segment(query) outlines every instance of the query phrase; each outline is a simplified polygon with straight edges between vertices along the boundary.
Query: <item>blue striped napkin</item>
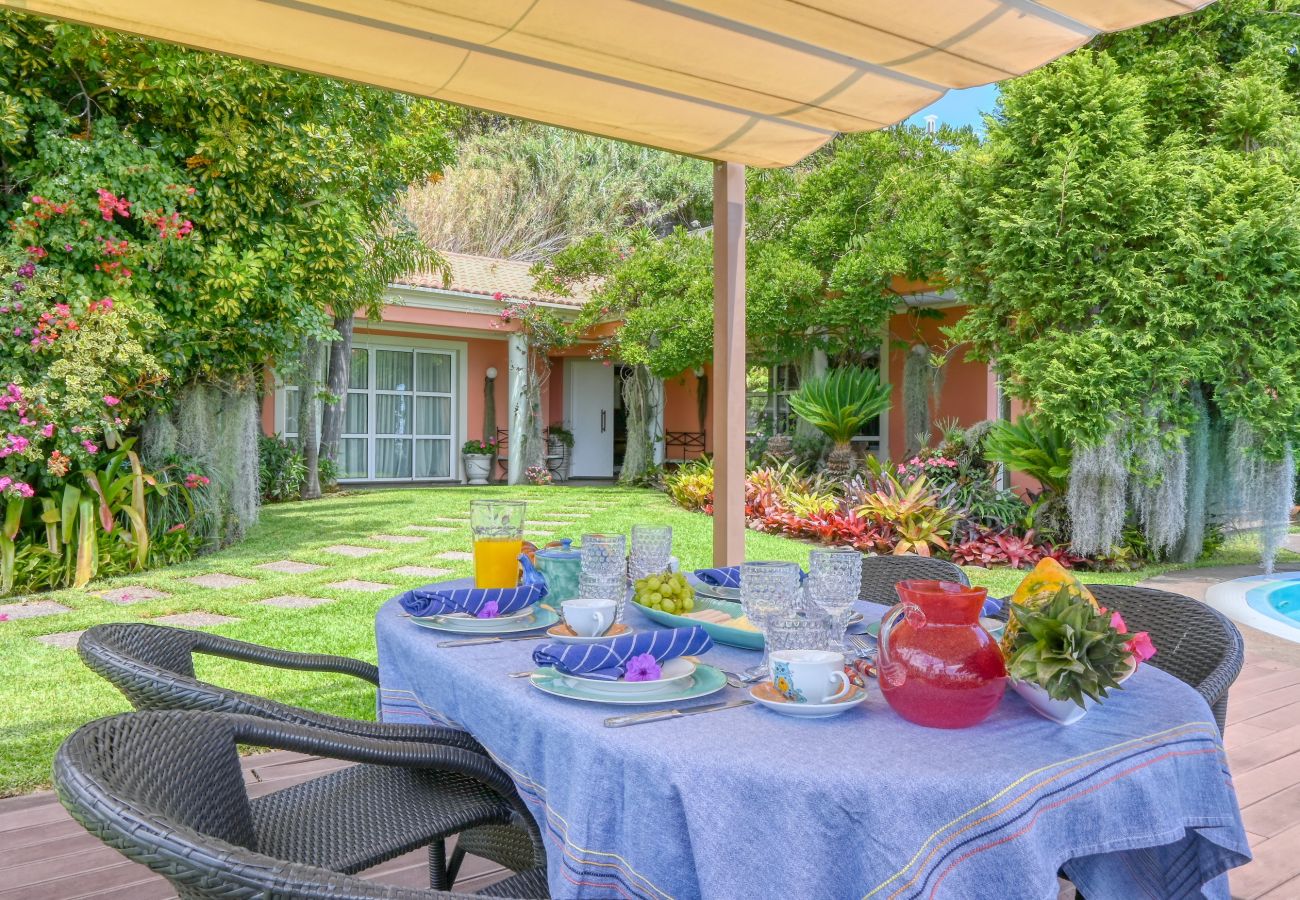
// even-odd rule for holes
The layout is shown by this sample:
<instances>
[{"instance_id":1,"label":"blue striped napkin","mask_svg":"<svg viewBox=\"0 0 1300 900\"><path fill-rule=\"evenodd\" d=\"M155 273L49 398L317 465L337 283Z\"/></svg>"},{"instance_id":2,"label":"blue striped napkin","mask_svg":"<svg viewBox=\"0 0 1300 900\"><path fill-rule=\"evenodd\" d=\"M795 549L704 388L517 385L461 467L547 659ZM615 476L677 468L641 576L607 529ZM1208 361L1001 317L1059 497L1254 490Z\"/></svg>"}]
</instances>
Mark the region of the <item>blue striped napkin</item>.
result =
<instances>
[{"instance_id":1,"label":"blue striped napkin","mask_svg":"<svg viewBox=\"0 0 1300 900\"><path fill-rule=\"evenodd\" d=\"M616 680L624 675L628 659L649 652L660 665L669 660L682 656L697 655L710 649L713 645L712 639L701 627L693 627L659 630L613 638L596 643L578 645L555 643L544 644L535 649L532 660L541 667L551 667L564 674L577 675L603 680Z\"/></svg>"},{"instance_id":2,"label":"blue striped napkin","mask_svg":"<svg viewBox=\"0 0 1300 900\"><path fill-rule=\"evenodd\" d=\"M706 584L716 587L740 588L739 566L734 566L728 567L696 569L694 574L698 579Z\"/></svg>"},{"instance_id":3,"label":"blue striped napkin","mask_svg":"<svg viewBox=\"0 0 1300 900\"><path fill-rule=\"evenodd\" d=\"M431 585L407 591L399 597L399 603L406 612L417 617L463 613L480 618L490 618L516 612L541 600L547 593L545 583L528 583L514 588L493 588L487 589L469 588L447 589Z\"/></svg>"}]
</instances>

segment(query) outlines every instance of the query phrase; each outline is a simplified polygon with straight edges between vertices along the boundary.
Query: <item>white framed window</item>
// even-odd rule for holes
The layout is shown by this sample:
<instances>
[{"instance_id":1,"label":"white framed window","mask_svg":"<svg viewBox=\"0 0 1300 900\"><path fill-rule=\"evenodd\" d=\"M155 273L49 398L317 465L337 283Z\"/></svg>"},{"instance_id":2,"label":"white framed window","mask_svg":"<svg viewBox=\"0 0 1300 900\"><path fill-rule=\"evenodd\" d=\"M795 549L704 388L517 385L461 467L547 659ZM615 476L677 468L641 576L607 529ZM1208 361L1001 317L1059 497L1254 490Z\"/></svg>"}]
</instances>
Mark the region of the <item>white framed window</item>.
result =
<instances>
[{"instance_id":1,"label":"white framed window","mask_svg":"<svg viewBox=\"0 0 1300 900\"><path fill-rule=\"evenodd\" d=\"M457 372L457 351L451 349L410 347L383 344L355 343L352 349L350 376L339 451L339 481L439 480L457 477L455 448L458 421ZM282 388L284 437L295 438L299 391L293 385Z\"/></svg>"}]
</instances>

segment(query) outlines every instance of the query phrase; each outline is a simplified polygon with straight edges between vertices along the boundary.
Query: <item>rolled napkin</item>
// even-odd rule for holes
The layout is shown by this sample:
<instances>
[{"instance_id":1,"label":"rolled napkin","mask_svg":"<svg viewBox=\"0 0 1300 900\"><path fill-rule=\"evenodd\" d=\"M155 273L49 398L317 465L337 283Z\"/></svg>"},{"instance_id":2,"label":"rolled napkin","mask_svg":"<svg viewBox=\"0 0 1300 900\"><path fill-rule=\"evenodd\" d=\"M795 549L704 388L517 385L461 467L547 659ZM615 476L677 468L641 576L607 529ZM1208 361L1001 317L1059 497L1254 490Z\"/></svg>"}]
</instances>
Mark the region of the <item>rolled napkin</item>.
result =
<instances>
[{"instance_id":1,"label":"rolled napkin","mask_svg":"<svg viewBox=\"0 0 1300 900\"><path fill-rule=\"evenodd\" d=\"M547 643L536 648L533 654L534 663L542 667L551 667L562 673L604 680L617 680L625 674L629 659L649 653L659 665L677 657L702 654L714 645L710 637L700 626L691 627L659 630L612 638L595 643L578 645L557 643Z\"/></svg>"},{"instance_id":2,"label":"rolled napkin","mask_svg":"<svg viewBox=\"0 0 1300 900\"><path fill-rule=\"evenodd\" d=\"M716 587L740 588L739 566L730 566L728 567L696 569L694 574L698 579L706 584Z\"/></svg>"},{"instance_id":3,"label":"rolled napkin","mask_svg":"<svg viewBox=\"0 0 1300 900\"><path fill-rule=\"evenodd\" d=\"M981 615L985 617L993 617L1003 609L1003 600L989 596L984 601L981 611Z\"/></svg>"},{"instance_id":4,"label":"rolled napkin","mask_svg":"<svg viewBox=\"0 0 1300 900\"><path fill-rule=\"evenodd\" d=\"M525 584L514 588L441 588L433 584L405 592L399 598L399 603L406 612L415 617L464 613L477 618L491 618L512 613L534 604L547 594L545 582Z\"/></svg>"}]
</instances>

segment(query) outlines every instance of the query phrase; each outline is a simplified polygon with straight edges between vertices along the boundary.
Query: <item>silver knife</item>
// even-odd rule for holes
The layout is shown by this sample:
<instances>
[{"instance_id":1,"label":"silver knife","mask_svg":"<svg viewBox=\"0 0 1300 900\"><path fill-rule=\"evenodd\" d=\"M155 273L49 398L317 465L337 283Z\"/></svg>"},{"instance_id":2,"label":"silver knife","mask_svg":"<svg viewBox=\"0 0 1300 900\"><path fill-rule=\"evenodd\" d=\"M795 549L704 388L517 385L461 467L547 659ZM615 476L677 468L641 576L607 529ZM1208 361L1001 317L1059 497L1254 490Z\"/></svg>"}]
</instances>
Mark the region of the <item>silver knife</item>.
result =
<instances>
[{"instance_id":1,"label":"silver knife","mask_svg":"<svg viewBox=\"0 0 1300 900\"><path fill-rule=\"evenodd\" d=\"M443 641L437 643L436 647L459 647L513 641L540 640L544 638L544 634L532 634L528 635L503 637L493 636Z\"/></svg>"},{"instance_id":2,"label":"silver knife","mask_svg":"<svg viewBox=\"0 0 1300 900\"><path fill-rule=\"evenodd\" d=\"M727 701L677 709L659 710L635 714L610 717L603 720L606 727L618 727L692 715L735 708L752 705L754 701L748 699Z\"/></svg>"}]
</instances>

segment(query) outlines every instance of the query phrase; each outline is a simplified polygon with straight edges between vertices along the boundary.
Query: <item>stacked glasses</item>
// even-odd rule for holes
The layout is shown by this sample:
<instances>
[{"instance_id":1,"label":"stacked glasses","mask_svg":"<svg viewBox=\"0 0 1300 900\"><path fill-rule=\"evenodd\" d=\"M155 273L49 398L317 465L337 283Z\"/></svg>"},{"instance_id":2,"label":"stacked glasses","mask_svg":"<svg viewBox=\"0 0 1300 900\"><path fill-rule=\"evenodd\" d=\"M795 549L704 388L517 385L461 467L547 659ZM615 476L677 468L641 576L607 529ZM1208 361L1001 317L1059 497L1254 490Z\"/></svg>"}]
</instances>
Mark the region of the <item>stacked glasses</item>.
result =
<instances>
[{"instance_id":1,"label":"stacked glasses","mask_svg":"<svg viewBox=\"0 0 1300 900\"><path fill-rule=\"evenodd\" d=\"M579 580L578 597L582 599L612 599L617 603L615 621L622 621L627 589L627 579L626 536L619 534L584 534L580 548L581 572Z\"/></svg>"},{"instance_id":2,"label":"stacked glasses","mask_svg":"<svg viewBox=\"0 0 1300 900\"><path fill-rule=\"evenodd\" d=\"M745 672L746 679L761 677L768 671L768 657L770 646L766 636L769 622L779 616L792 614L797 610L800 591L801 570L795 563L775 562L744 562L740 568L740 589L742 610L753 624L764 632L765 640L764 656L761 664Z\"/></svg>"},{"instance_id":3,"label":"stacked glasses","mask_svg":"<svg viewBox=\"0 0 1300 900\"><path fill-rule=\"evenodd\" d=\"M670 526L654 525L634 525L631 532L631 546L629 566L629 579L634 582L650 575L656 575L668 571L670 567L672 544L672 530Z\"/></svg>"},{"instance_id":4,"label":"stacked glasses","mask_svg":"<svg viewBox=\"0 0 1300 900\"><path fill-rule=\"evenodd\" d=\"M859 551L847 548L832 549L815 549L810 552L810 568L807 583L808 595L814 606L832 616L832 632L834 636L834 649L853 653L853 648L848 645L844 636L848 621L854 611L853 604L858 598L861 587L862 556Z\"/></svg>"}]
</instances>

